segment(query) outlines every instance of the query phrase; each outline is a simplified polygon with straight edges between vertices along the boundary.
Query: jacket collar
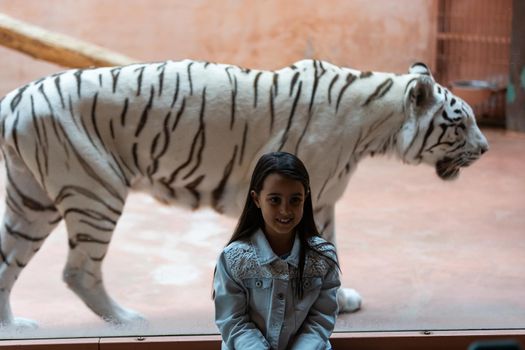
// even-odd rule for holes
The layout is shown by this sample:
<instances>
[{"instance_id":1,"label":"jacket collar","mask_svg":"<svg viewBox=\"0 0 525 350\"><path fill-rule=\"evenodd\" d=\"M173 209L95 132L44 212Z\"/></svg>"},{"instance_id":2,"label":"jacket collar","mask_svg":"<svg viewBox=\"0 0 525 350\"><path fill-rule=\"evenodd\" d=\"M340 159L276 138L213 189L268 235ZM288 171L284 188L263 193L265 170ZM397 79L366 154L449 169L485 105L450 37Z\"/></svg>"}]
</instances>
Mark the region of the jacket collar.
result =
<instances>
[{"instance_id":1,"label":"jacket collar","mask_svg":"<svg viewBox=\"0 0 525 350\"><path fill-rule=\"evenodd\" d=\"M273 251L262 229L258 229L252 237L251 241L256 253L258 261L260 265L264 265L269 264L276 260L280 259ZM292 265L297 268L299 264L300 241L298 236L296 233L293 246L290 254L284 261Z\"/></svg>"}]
</instances>

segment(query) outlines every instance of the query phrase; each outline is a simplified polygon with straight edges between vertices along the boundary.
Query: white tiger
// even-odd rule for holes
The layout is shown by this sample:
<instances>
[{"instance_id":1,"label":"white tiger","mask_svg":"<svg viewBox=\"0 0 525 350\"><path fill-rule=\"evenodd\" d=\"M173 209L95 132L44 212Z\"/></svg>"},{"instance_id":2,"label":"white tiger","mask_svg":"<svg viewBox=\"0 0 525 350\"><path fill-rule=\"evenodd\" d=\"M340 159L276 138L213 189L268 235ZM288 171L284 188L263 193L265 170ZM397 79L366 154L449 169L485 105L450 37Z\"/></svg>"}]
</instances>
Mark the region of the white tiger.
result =
<instances>
[{"instance_id":1,"label":"white tiger","mask_svg":"<svg viewBox=\"0 0 525 350\"><path fill-rule=\"evenodd\" d=\"M237 216L242 208L254 163L265 152L280 150L296 153L311 172L312 197L319 226L326 237L334 243L334 205L341 196L359 160L372 154L393 154L407 164L426 163L436 167L437 173L443 180L457 177L460 167L469 165L488 149L487 141L478 128L471 109L466 103L435 82L425 64L415 64L406 75L358 71L315 60L303 60L277 71L250 70L231 65L187 60L180 62L137 64L122 67L68 70L30 83L8 94L0 103L0 142L7 172L6 209L0 231L0 321L3 326L34 327L35 322L13 317L10 305L10 293L17 277L56 225L64 219L68 232L70 249L63 275L64 281L95 313L111 323L142 321L142 315L121 306L108 295L100 269L129 190L148 191L163 203L176 203L194 209L208 205L221 213ZM338 299L343 310L357 309L360 302L359 295L344 289Z\"/></svg>"}]
</instances>

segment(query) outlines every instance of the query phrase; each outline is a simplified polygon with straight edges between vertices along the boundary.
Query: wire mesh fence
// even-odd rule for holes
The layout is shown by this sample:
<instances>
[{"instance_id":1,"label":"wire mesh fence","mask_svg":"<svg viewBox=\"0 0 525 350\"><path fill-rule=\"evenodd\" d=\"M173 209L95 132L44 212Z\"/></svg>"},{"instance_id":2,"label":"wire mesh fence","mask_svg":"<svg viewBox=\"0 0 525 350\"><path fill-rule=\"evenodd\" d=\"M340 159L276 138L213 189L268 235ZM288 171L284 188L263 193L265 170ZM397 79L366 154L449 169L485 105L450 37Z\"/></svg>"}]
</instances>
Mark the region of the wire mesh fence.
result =
<instances>
[{"instance_id":1,"label":"wire mesh fence","mask_svg":"<svg viewBox=\"0 0 525 350\"><path fill-rule=\"evenodd\" d=\"M438 23L436 68L438 80L449 86L453 92L466 100L473 107L480 124L499 126L505 126L505 94L508 81L512 10L512 0L438 0Z\"/></svg>"}]
</instances>

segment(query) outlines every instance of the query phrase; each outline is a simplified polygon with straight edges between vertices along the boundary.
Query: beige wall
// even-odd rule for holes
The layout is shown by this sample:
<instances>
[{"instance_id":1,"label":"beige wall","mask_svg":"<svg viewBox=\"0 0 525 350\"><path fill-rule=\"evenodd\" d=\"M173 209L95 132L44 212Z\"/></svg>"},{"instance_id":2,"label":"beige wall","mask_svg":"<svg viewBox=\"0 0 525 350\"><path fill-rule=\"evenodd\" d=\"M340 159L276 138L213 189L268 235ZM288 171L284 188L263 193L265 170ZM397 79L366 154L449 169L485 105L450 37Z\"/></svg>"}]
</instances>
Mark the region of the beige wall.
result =
<instances>
[{"instance_id":1,"label":"beige wall","mask_svg":"<svg viewBox=\"0 0 525 350\"><path fill-rule=\"evenodd\" d=\"M217 0L0 0L0 12L45 28L83 39L145 61L175 60L189 58L236 64L254 68L276 69L303 58L316 58L363 70L378 70L402 73L413 61L423 61L433 65L436 23L435 14L435 0ZM0 95L36 78L63 69L54 65L38 61L0 46Z\"/></svg>"}]
</instances>

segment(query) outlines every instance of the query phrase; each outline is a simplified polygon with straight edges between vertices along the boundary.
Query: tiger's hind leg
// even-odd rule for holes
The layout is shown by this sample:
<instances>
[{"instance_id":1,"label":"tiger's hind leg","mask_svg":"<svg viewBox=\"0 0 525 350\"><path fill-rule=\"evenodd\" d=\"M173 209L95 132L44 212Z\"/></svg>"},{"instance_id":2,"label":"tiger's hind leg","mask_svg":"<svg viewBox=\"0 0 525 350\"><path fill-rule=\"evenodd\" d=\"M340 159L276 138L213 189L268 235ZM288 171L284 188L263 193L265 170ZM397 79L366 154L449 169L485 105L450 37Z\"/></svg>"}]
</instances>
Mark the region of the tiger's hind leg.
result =
<instances>
[{"instance_id":1,"label":"tiger's hind leg","mask_svg":"<svg viewBox=\"0 0 525 350\"><path fill-rule=\"evenodd\" d=\"M105 191L99 183L90 183L94 179L84 178L81 186L65 186L58 195L56 203L65 220L69 239L69 251L63 277L69 288L79 296L90 309L106 321L115 324L145 324L145 319L138 313L120 306L108 293L104 285L102 271L102 263L106 255L112 235L123 209L125 196L127 189L122 183L114 182L110 183L110 176L104 178L108 185L106 189L110 187L116 189L112 194Z\"/></svg>"},{"instance_id":2,"label":"tiger's hind leg","mask_svg":"<svg viewBox=\"0 0 525 350\"><path fill-rule=\"evenodd\" d=\"M6 169L6 206L0 230L0 327L31 328L36 328L36 322L21 318L15 318L11 310L10 295L14 284L20 274L35 253L39 250L45 239L61 220L61 216L45 192L35 180L20 159L15 156L4 154Z\"/></svg>"},{"instance_id":3,"label":"tiger's hind leg","mask_svg":"<svg viewBox=\"0 0 525 350\"><path fill-rule=\"evenodd\" d=\"M319 229L323 237L337 247L335 233L335 206L326 205L316 210L315 215ZM340 288L337 293L337 303L338 301L339 312L353 312L357 311L361 308L362 298L356 290L351 288Z\"/></svg>"}]
</instances>

